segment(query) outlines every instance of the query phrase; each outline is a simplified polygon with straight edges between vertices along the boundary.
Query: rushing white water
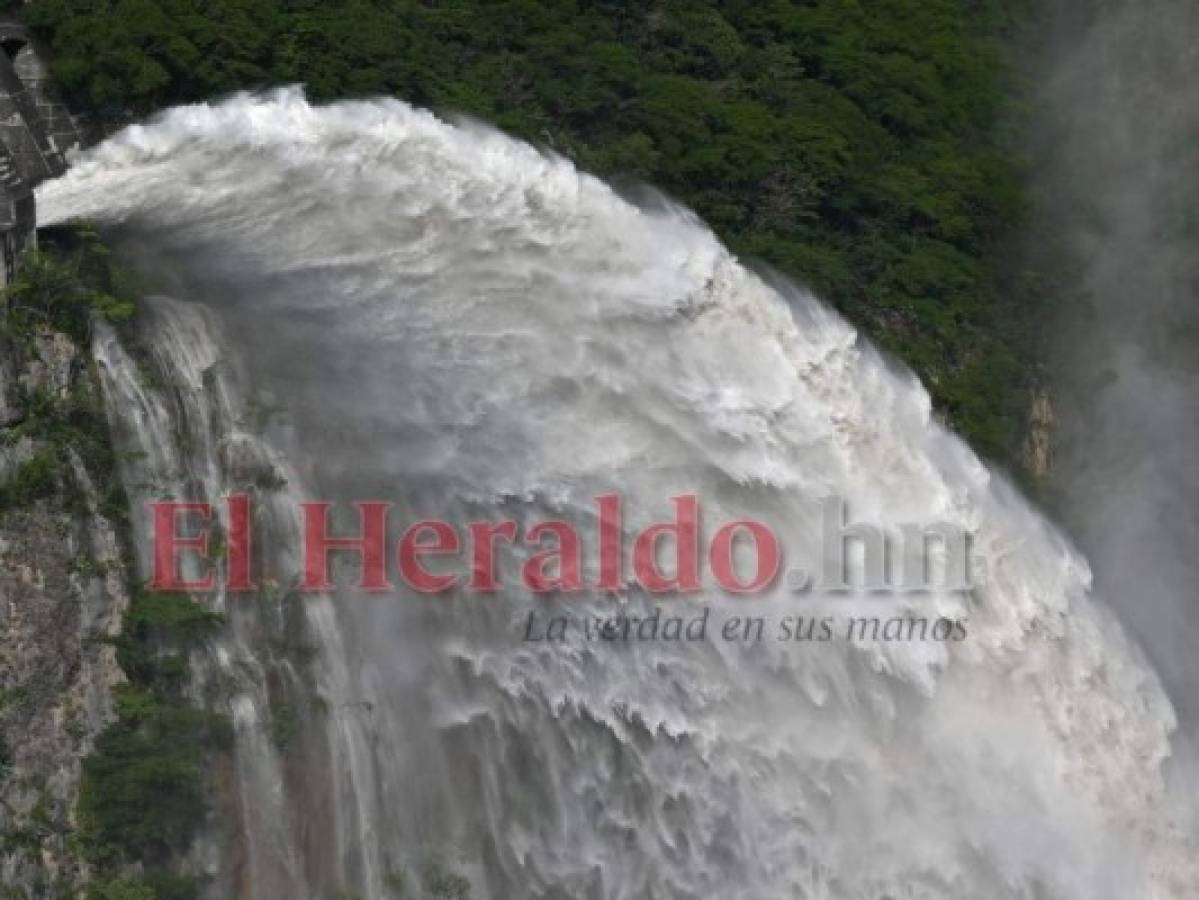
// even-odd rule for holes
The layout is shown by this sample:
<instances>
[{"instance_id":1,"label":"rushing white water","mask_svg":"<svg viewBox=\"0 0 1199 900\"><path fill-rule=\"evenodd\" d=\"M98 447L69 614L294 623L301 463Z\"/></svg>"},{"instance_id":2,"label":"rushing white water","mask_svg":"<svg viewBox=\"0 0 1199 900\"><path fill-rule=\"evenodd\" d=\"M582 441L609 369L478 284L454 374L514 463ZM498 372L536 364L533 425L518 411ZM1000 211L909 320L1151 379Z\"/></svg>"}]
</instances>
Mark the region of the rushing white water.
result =
<instances>
[{"instance_id":1,"label":"rushing white water","mask_svg":"<svg viewBox=\"0 0 1199 900\"><path fill-rule=\"evenodd\" d=\"M663 515L673 493L700 494L707 522L753 515L774 525L793 560L814 555L817 499L842 496L857 519L882 524L947 521L974 529L989 578L968 595L884 598L889 610L968 618L968 640L951 642L736 642L597 644L574 632L564 644L522 642L526 612L642 609L644 597L369 596L216 598L232 614L228 637L213 647L196 695L232 711L238 735L234 838L213 841L214 896L317 898L339 888L381 899L431 855L469 876L475 898L1181 898L1199 895L1199 872L1161 776L1174 718L1154 678L1089 591L1089 570L1067 541L932 419L924 389L865 347L852 329L802 291L749 273L691 216L674 208L638 209L565 162L476 125L451 126L394 100L311 107L296 90L174 111L111 138L39 194L45 220L92 217L176 298L153 300L144 335L165 385L154 391L113 335L102 332L96 348L123 443L134 492L216 497L274 470L288 487L260 490L269 563L284 581L295 569L294 498L395 499L407 520L431 513L453 520L564 517L593 533L591 497L619 490L634 524ZM672 611L777 616L861 607L867 600L794 595L782 587L764 598L659 600ZM291 740L279 741L280 707L299 723Z\"/></svg>"}]
</instances>

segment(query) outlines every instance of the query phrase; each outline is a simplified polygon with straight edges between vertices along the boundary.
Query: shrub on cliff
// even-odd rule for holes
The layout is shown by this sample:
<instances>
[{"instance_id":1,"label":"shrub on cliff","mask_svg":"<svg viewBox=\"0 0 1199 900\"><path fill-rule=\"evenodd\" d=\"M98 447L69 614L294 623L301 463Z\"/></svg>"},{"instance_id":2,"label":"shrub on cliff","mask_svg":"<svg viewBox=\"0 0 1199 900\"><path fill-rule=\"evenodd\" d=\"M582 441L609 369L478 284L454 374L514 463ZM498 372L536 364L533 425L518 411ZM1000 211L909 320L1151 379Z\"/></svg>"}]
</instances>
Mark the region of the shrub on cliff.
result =
<instances>
[{"instance_id":1,"label":"shrub on cliff","mask_svg":"<svg viewBox=\"0 0 1199 900\"><path fill-rule=\"evenodd\" d=\"M81 223L69 231L60 231L62 244L43 250L28 252L21 257L15 278L4 293L4 302L7 308L6 328L19 334L38 328L46 328L61 332L81 342L88 336L93 318L98 316L116 323L128 321L136 311L129 275L112 263L109 250L87 224Z\"/></svg>"},{"instance_id":2,"label":"shrub on cliff","mask_svg":"<svg viewBox=\"0 0 1199 900\"><path fill-rule=\"evenodd\" d=\"M187 674L187 653L221 625L221 617L206 610L187 596L136 590L121 633L116 640L119 663L131 683L117 693L117 720L99 736L94 752L85 760L78 808L84 847L90 858L106 867L135 861L153 866L167 863L175 853L187 847L207 809L206 764L211 752L227 746L232 739L226 719L188 705L182 696Z\"/></svg>"},{"instance_id":3,"label":"shrub on cliff","mask_svg":"<svg viewBox=\"0 0 1199 900\"><path fill-rule=\"evenodd\" d=\"M78 807L83 841L89 857L100 864L135 861L160 863L180 848L186 848L206 809L204 778L206 749L220 740L221 727L210 714L185 706L168 704L149 692L129 687L118 694L118 721L99 735L94 752L85 761Z\"/></svg>"}]
</instances>

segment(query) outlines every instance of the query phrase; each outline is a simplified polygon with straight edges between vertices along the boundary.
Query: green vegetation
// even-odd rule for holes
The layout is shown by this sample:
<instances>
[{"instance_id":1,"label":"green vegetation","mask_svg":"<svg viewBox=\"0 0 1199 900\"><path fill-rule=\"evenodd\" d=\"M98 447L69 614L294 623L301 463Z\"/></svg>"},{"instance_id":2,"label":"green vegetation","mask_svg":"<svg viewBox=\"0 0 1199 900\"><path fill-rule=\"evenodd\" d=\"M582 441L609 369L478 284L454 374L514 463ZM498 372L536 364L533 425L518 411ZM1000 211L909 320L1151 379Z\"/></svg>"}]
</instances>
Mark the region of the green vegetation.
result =
<instances>
[{"instance_id":1,"label":"green vegetation","mask_svg":"<svg viewBox=\"0 0 1199 900\"><path fill-rule=\"evenodd\" d=\"M91 884L87 894L87 900L193 900L196 896L196 886L193 880L176 876L158 874L143 878L123 877L101 878Z\"/></svg>"},{"instance_id":2,"label":"green vegetation","mask_svg":"<svg viewBox=\"0 0 1199 900\"><path fill-rule=\"evenodd\" d=\"M1012 461L1022 432L1034 362L1035 300L1031 277L1021 273L1001 278L995 261L1024 214L1019 179L998 127L1012 112L1000 46L1028 16L1025 0L686 0L571 2L528 0L33 0L24 13L53 50L53 74L73 103L110 122L142 115L167 104L268 84L304 82L315 99L389 93L431 108L479 115L524 138L550 146L605 176L650 182L695 208L737 252L766 262L811 286L921 375L946 418L992 458Z\"/></svg>"},{"instance_id":3,"label":"green vegetation","mask_svg":"<svg viewBox=\"0 0 1199 900\"><path fill-rule=\"evenodd\" d=\"M157 900L153 887L140 879L122 878L102 879L93 884L89 890L88 900Z\"/></svg>"},{"instance_id":4,"label":"green vegetation","mask_svg":"<svg viewBox=\"0 0 1199 900\"><path fill-rule=\"evenodd\" d=\"M187 848L207 809L206 764L212 753L226 747L232 737L225 719L190 706L182 695L187 673L186 652L218 628L222 620L184 596L140 591L134 595L122 635L116 639L119 661L130 682L117 693L117 720L100 735L93 754L85 760L79 801L80 837L85 854L104 871L118 872L134 861L148 868L145 876L133 882L123 878L101 883L104 890L118 890L112 897L141 897L146 888L155 900L184 900L195 895L195 883L165 870L173 856ZM100 892L95 900L111 896Z\"/></svg>"},{"instance_id":5,"label":"green vegetation","mask_svg":"<svg viewBox=\"0 0 1199 900\"><path fill-rule=\"evenodd\" d=\"M103 864L140 860L161 861L169 858L172 851L186 846L204 812L203 777L204 748L212 742L218 731L208 715L187 706L165 702L151 691L126 687L117 694L118 721L102 734L93 753L85 762L83 786L79 802L83 838L90 858Z\"/></svg>"},{"instance_id":6,"label":"green vegetation","mask_svg":"<svg viewBox=\"0 0 1199 900\"><path fill-rule=\"evenodd\" d=\"M420 879L416 882L411 881L404 869L387 871L383 879L383 885L389 896L397 900L425 898L429 900L469 900L471 893L471 887L468 879L452 871L435 858L429 858L422 863L419 869ZM343 900L339 893L335 900Z\"/></svg>"},{"instance_id":7,"label":"green vegetation","mask_svg":"<svg viewBox=\"0 0 1199 900\"><path fill-rule=\"evenodd\" d=\"M272 741L279 750L286 750L299 732L300 724L297 714L293 706L285 702L278 702L272 705L268 727Z\"/></svg>"},{"instance_id":8,"label":"green vegetation","mask_svg":"<svg viewBox=\"0 0 1199 900\"><path fill-rule=\"evenodd\" d=\"M49 453L42 453L22 464L14 475L0 486L0 510L22 507L35 501L52 495L57 489L57 460Z\"/></svg>"},{"instance_id":9,"label":"green vegetation","mask_svg":"<svg viewBox=\"0 0 1199 900\"><path fill-rule=\"evenodd\" d=\"M100 490L100 511L113 521L123 522L127 515L127 498L116 474L115 459L107 439L107 423L100 399L90 385L77 385L66 398L53 401L42 395L26 398L25 407L26 418L18 425L8 430L8 439L15 440L25 435L35 440L39 449L35 456L23 464L13 476L0 486L0 511L22 508L35 501L56 495L62 485L76 488L67 463L71 454L80 460ZM82 493L74 490L69 496L76 502L83 503Z\"/></svg>"},{"instance_id":10,"label":"green vegetation","mask_svg":"<svg viewBox=\"0 0 1199 900\"><path fill-rule=\"evenodd\" d=\"M22 256L16 278L6 291L7 317L5 326L11 333L26 334L38 328L47 328L66 334L81 343L88 336L93 318L98 316L115 323L129 321L137 310L132 298L137 291L128 271L113 264L109 249L103 244L90 224L78 223L73 229L59 233L64 242L45 251L33 251Z\"/></svg>"},{"instance_id":11,"label":"green vegetation","mask_svg":"<svg viewBox=\"0 0 1199 900\"><path fill-rule=\"evenodd\" d=\"M116 694L116 720L99 735L92 754L83 761L76 841L98 876L88 888L88 900L192 900L198 891L194 880L171 872L172 860L188 846L208 807L208 758L231 740L226 720L193 707L185 697L188 652L219 629L223 620L185 596L134 590L121 635L114 639L118 661L129 681ZM132 566L128 537L128 501L121 484L97 381L92 377L71 377L70 384L27 391L20 397L21 421L3 432L5 442L29 439L37 450L0 488L0 512L20 508L38 499L57 497L84 513L85 495L73 474L76 461L100 493L99 510L123 532L127 565ZM0 341L19 358L34 358L65 333L77 346L85 343L97 317L121 324L135 315L136 283L118 267L90 225L80 223L47 236L43 250L23 256L16 278L3 296L7 309ZM143 873L130 877L131 866Z\"/></svg>"},{"instance_id":12,"label":"green vegetation","mask_svg":"<svg viewBox=\"0 0 1199 900\"><path fill-rule=\"evenodd\" d=\"M216 632L224 622L222 617L203 608L183 594L139 591L126 615L122 635L116 640L119 665L132 682L174 688L181 687L187 673L186 650Z\"/></svg>"},{"instance_id":13,"label":"green vegetation","mask_svg":"<svg viewBox=\"0 0 1199 900\"><path fill-rule=\"evenodd\" d=\"M437 860L432 859L426 861L421 870L422 881L430 897L436 900L469 900L471 887L469 880L462 876L448 869Z\"/></svg>"},{"instance_id":14,"label":"green vegetation","mask_svg":"<svg viewBox=\"0 0 1199 900\"><path fill-rule=\"evenodd\" d=\"M401 900L408 897L408 880L405 872L401 870L394 870L387 872L383 879L383 885L394 900Z\"/></svg>"},{"instance_id":15,"label":"green vegetation","mask_svg":"<svg viewBox=\"0 0 1199 900\"><path fill-rule=\"evenodd\" d=\"M35 356L37 341L55 332L66 333L78 343L85 339L96 317L122 323L134 314L132 278L113 263L108 252L89 225L82 223L57 233L57 239L41 251L23 256L15 279L2 296L8 313L0 320L0 347L21 357ZM45 389L24 392L20 398L22 420L4 431L0 438L11 444L28 437L39 450L0 487L0 512L21 507L56 494L60 487L74 485L68 463L70 456L77 458L101 492L99 511L115 523L125 522L129 503L117 475L116 459L108 438L108 427L102 401L92 379L78 378L64 396L53 396ZM74 499L82 503L81 492L75 492Z\"/></svg>"}]
</instances>

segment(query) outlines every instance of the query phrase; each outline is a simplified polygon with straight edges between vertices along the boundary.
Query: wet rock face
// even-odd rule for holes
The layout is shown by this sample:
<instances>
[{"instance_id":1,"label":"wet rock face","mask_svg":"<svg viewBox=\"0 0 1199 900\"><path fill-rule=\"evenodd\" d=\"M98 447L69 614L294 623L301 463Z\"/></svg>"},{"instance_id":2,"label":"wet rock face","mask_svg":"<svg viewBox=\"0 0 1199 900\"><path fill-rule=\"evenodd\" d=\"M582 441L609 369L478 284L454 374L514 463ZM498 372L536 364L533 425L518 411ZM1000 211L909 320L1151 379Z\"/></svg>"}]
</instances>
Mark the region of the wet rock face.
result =
<instances>
[{"instance_id":1,"label":"wet rock face","mask_svg":"<svg viewBox=\"0 0 1199 900\"><path fill-rule=\"evenodd\" d=\"M1039 389L1034 392L1030 406L1029 423L1023 451L1023 460L1030 473L1037 479L1043 479L1050 474L1053 466L1053 441L1056 422L1050 396L1047 390Z\"/></svg>"},{"instance_id":2,"label":"wet rock face","mask_svg":"<svg viewBox=\"0 0 1199 900\"><path fill-rule=\"evenodd\" d=\"M17 392L17 378L12 354L7 346L0 344L0 428L6 428L19 422L23 417L23 413Z\"/></svg>"},{"instance_id":3,"label":"wet rock face","mask_svg":"<svg viewBox=\"0 0 1199 900\"><path fill-rule=\"evenodd\" d=\"M111 645L101 639L116 634L128 600L118 528L101 514L98 485L72 444L47 437L36 421L94 388L78 348L65 336L48 332L30 336L19 346L7 346L0 362L0 884L24 897L66 896L80 886L88 874L72 838L82 759L112 713L112 687L123 680ZM38 460L52 460L52 467L33 469ZM41 397L35 407L28 398Z\"/></svg>"},{"instance_id":4,"label":"wet rock face","mask_svg":"<svg viewBox=\"0 0 1199 900\"><path fill-rule=\"evenodd\" d=\"M20 475L22 469L36 458L36 452L37 444L27 436L21 436L9 439L13 442L0 446L0 484L7 484L16 480Z\"/></svg>"},{"instance_id":5,"label":"wet rock face","mask_svg":"<svg viewBox=\"0 0 1199 900\"><path fill-rule=\"evenodd\" d=\"M9 429L24 422L33 403L42 398L53 403L61 403L69 399L72 391L78 384L84 365L79 350L68 336L54 331L41 331L20 337L0 339L0 429Z\"/></svg>"},{"instance_id":6,"label":"wet rock face","mask_svg":"<svg viewBox=\"0 0 1199 900\"><path fill-rule=\"evenodd\" d=\"M76 376L82 364L77 350L70 338L58 332L40 332L33 335L26 344L26 356L24 369L17 377L20 388L26 396L46 396L57 402L66 401L76 383Z\"/></svg>"}]
</instances>

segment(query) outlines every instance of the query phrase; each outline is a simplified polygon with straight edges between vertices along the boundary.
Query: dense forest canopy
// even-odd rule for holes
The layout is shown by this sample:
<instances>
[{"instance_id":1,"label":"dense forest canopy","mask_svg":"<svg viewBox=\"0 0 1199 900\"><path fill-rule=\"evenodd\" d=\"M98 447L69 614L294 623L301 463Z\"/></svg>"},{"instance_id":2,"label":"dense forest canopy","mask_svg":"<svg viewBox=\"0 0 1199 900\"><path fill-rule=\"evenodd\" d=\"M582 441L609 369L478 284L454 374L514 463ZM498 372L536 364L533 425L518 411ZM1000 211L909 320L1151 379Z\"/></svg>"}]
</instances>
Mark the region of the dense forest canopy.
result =
<instances>
[{"instance_id":1,"label":"dense forest canopy","mask_svg":"<svg viewBox=\"0 0 1199 900\"><path fill-rule=\"evenodd\" d=\"M1027 14L1022 0L728 0L602 0L592 3L529 0L32 0L24 14L53 51L53 75L73 103L103 120L117 123L171 104L267 85L302 82L315 100L387 93L439 111L472 113L527 139L547 145L605 176L649 182L694 208L745 258L762 260L810 286L921 375L947 419L993 460L1015 462L1034 366L1035 295L1029 273L1000 273L997 259L1023 213L1019 171L1004 144L1002 124L1013 120L1003 43Z\"/></svg>"}]
</instances>

